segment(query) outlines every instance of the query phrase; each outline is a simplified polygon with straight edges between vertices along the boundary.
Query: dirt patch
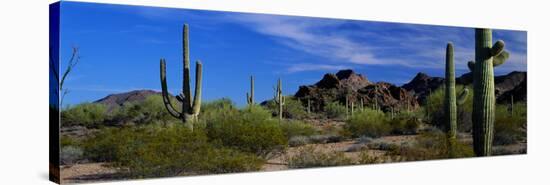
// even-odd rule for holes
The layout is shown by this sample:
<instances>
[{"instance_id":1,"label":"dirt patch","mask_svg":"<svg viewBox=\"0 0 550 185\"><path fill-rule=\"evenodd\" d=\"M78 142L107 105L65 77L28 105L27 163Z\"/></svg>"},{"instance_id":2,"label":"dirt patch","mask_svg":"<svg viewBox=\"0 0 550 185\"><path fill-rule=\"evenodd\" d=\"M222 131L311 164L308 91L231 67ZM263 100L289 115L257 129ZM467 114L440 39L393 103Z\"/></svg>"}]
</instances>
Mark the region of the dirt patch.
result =
<instances>
[{"instance_id":1,"label":"dirt patch","mask_svg":"<svg viewBox=\"0 0 550 185\"><path fill-rule=\"evenodd\" d=\"M86 164L77 164L69 166L61 166L61 183L77 183L90 182L112 180L120 180L124 179L117 168L111 167L106 163L88 163Z\"/></svg>"}]
</instances>

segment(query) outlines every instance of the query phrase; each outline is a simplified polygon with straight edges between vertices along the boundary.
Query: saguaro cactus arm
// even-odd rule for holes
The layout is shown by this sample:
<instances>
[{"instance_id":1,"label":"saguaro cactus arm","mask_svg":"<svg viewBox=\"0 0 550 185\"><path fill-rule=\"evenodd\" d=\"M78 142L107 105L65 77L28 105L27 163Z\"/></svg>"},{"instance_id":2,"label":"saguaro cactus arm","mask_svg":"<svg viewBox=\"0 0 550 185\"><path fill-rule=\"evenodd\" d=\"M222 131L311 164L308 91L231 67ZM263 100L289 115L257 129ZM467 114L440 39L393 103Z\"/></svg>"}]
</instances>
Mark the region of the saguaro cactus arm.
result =
<instances>
[{"instance_id":1,"label":"saguaro cactus arm","mask_svg":"<svg viewBox=\"0 0 550 185\"><path fill-rule=\"evenodd\" d=\"M162 95L164 104L170 115L171 114L173 116L177 118L181 118L182 114L175 109L171 102L168 92L167 84L166 79L166 68L165 59L161 59L160 62L160 74L162 90Z\"/></svg>"},{"instance_id":2,"label":"saguaro cactus arm","mask_svg":"<svg viewBox=\"0 0 550 185\"><path fill-rule=\"evenodd\" d=\"M246 95L247 99L247 103L250 105L253 105L254 103L254 77L252 76L250 76L250 95L247 91Z\"/></svg>"},{"instance_id":3,"label":"saguaro cactus arm","mask_svg":"<svg viewBox=\"0 0 550 185\"><path fill-rule=\"evenodd\" d=\"M467 99L468 99L469 92L470 91L466 88L465 87L459 96L457 100L457 105L461 105L464 104Z\"/></svg>"},{"instance_id":4,"label":"saguaro cactus arm","mask_svg":"<svg viewBox=\"0 0 550 185\"><path fill-rule=\"evenodd\" d=\"M202 85L202 63L199 59L196 63L196 67L195 84L195 92L194 94L192 114L198 114L200 111L201 105Z\"/></svg>"}]
</instances>

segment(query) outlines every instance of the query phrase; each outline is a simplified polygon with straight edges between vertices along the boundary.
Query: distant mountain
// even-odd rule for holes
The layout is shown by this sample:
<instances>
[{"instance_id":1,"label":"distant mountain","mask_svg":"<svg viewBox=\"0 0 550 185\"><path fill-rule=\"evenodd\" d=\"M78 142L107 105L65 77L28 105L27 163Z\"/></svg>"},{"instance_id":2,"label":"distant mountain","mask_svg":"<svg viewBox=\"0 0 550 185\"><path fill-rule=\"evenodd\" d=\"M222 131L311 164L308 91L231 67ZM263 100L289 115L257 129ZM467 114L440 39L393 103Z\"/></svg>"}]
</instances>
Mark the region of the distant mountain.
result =
<instances>
[{"instance_id":1,"label":"distant mountain","mask_svg":"<svg viewBox=\"0 0 550 185\"><path fill-rule=\"evenodd\" d=\"M159 94L161 94L161 92L157 92L152 90L133 90L135 91L123 92L125 93L112 94L105 97L94 102L95 103L101 103L107 105L108 109L110 110L113 108L121 106L125 103L130 102L139 102L144 100L149 96Z\"/></svg>"},{"instance_id":2,"label":"distant mountain","mask_svg":"<svg viewBox=\"0 0 550 185\"><path fill-rule=\"evenodd\" d=\"M414 108L418 106L418 104L414 96L405 89L386 82L371 83L365 76L356 73L350 69L338 71L335 75L330 73L324 75L320 81L312 85L306 85L300 86L298 91L294 95L295 97L304 101L308 99L312 100L313 111L322 110L325 105L330 102L337 101L344 105L347 97L351 101L353 101L355 105L359 105L362 99L365 106L373 106L377 103L383 109L388 110L392 107L397 108Z\"/></svg>"},{"instance_id":3,"label":"distant mountain","mask_svg":"<svg viewBox=\"0 0 550 185\"><path fill-rule=\"evenodd\" d=\"M495 77L495 93L498 103L502 103L510 101L512 94L514 97L514 101L525 101L526 99L527 90L526 86L527 80L527 74L528 73L524 72L515 71L508 74ZM426 98L430 93L430 91L433 91L440 87L444 84L444 78L438 77L431 77L423 73L419 73L408 83L403 85L402 87L413 93L419 103L424 103ZM465 85L472 85L472 73L466 73L456 79L456 84Z\"/></svg>"},{"instance_id":4,"label":"distant mountain","mask_svg":"<svg viewBox=\"0 0 550 185\"><path fill-rule=\"evenodd\" d=\"M444 84L444 78L438 77L431 77L424 73L419 72L409 83L403 85L402 88L403 88L412 93L413 93L419 103L424 102L426 98L429 94L437 89L440 85Z\"/></svg>"}]
</instances>

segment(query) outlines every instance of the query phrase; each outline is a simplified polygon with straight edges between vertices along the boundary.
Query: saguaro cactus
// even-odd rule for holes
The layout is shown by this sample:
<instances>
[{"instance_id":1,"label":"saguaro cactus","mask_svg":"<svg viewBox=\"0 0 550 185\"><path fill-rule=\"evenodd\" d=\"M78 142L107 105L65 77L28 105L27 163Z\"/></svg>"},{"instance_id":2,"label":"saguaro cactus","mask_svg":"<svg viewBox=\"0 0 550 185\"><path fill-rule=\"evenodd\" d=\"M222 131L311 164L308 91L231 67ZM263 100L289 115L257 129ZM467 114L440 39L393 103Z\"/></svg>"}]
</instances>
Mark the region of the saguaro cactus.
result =
<instances>
[{"instance_id":1,"label":"saguaro cactus","mask_svg":"<svg viewBox=\"0 0 550 185\"><path fill-rule=\"evenodd\" d=\"M309 97L307 100L307 113L310 114L311 114L311 100Z\"/></svg>"},{"instance_id":2,"label":"saguaro cactus","mask_svg":"<svg viewBox=\"0 0 550 185\"><path fill-rule=\"evenodd\" d=\"M472 117L473 127L473 133L474 151L477 156L490 156L491 152L494 132L495 107L494 73L493 68L504 63L504 61L510 56L504 49L504 42L500 40L498 41L492 46L492 29L475 29L475 62L469 62L468 65L473 72L473 78L474 96Z\"/></svg>"},{"instance_id":3,"label":"saguaro cactus","mask_svg":"<svg viewBox=\"0 0 550 185\"><path fill-rule=\"evenodd\" d=\"M247 102L249 106L255 105L254 104L254 77L252 76L250 76L250 95L247 91L246 97L247 95Z\"/></svg>"},{"instance_id":4,"label":"saguaro cactus","mask_svg":"<svg viewBox=\"0 0 550 185\"><path fill-rule=\"evenodd\" d=\"M162 90L162 95L164 104L168 112L173 116L179 119L181 119L185 126L191 130L193 130L193 121L197 120L200 109L201 104L202 70L202 64L199 60L196 62L195 81L195 88L194 99L191 98L189 53L188 25L184 23L183 32L183 78L183 82L182 93L175 97L182 104L181 113L176 110L171 102L168 90L166 79L166 64L165 59L160 59L160 74Z\"/></svg>"},{"instance_id":5,"label":"saguaro cactus","mask_svg":"<svg viewBox=\"0 0 550 185\"><path fill-rule=\"evenodd\" d=\"M454 53L453 44L448 42L446 50L446 70L445 75L445 100L444 105L445 121L445 125L446 125L449 138L454 139L456 138L457 130L457 105L464 103L467 97L468 93L468 89L466 88L464 89L459 98L457 103L456 94L455 84Z\"/></svg>"},{"instance_id":6,"label":"saguaro cactus","mask_svg":"<svg viewBox=\"0 0 550 185\"><path fill-rule=\"evenodd\" d=\"M280 79L278 79L278 81L274 98L274 100L278 107L278 112L279 120L282 120L283 118L283 107L285 103L285 98L282 92L282 83Z\"/></svg>"}]
</instances>

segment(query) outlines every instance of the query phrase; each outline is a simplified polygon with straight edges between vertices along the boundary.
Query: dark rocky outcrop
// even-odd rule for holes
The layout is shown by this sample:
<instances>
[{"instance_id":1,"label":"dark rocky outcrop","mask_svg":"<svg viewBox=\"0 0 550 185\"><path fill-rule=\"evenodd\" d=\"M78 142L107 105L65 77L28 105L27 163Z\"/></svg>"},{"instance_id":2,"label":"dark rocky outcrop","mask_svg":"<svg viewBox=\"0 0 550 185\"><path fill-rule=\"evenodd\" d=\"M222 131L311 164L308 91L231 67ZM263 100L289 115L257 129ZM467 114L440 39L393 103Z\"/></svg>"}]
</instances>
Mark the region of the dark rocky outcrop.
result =
<instances>
[{"instance_id":1,"label":"dark rocky outcrop","mask_svg":"<svg viewBox=\"0 0 550 185\"><path fill-rule=\"evenodd\" d=\"M417 101L421 103L425 101L426 97L433 91L435 91L440 85L444 84L444 78L438 77L431 77L424 73L419 73L408 83L403 85L402 88L403 88L412 93L416 97Z\"/></svg>"},{"instance_id":2,"label":"dark rocky outcrop","mask_svg":"<svg viewBox=\"0 0 550 185\"><path fill-rule=\"evenodd\" d=\"M295 97L304 101L311 98L314 112L322 110L325 105L330 102L337 101L344 105L347 97L351 101L353 101L357 106L363 98L364 107L373 107L377 101L379 107L385 110L390 110L390 106L396 109L401 109L408 108L412 109L418 107L418 104L414 96L405 89L386 82L373 83L368 81L366 77L353 71L348 69L339 71L335 74L325 74L321 80L313 85L301 86L295 95Z\"/></svg>"},{"instance_id":3,"label":"dark rocky outcrop","mask_svg":"<svg viewBox=\"0 0 550 185\"><path fill-rule=\"evenodd\" d=\"M521 101L526 100L527 90L526 82L527 80L527 72L521 72L515 71L508 74L495 77L495 93L498 103L509 101L512 95L514 96L514 101ZM425 102L426 97L430 94L430 91L433 91L440 87L444 84L444 78L438 77L431 77L423 73L419 73L408 83L403 85L402 87L413 93L416 98L421 104ZM456 84L465 85L472 85L472 79L473 75L470 71L470 73L466 73L457 78L456 79Z\"/></svg>"}]
</instances>

